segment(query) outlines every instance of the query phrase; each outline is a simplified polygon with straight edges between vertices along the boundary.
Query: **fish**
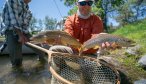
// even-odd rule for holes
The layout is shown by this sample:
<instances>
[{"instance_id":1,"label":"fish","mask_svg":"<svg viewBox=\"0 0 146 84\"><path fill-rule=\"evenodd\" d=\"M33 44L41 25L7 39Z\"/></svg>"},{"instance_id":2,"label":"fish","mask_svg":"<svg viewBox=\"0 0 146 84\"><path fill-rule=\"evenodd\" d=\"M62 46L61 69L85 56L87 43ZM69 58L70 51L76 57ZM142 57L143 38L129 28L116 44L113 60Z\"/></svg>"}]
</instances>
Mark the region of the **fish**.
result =
<instances>
[{"instance_id":1,"label":"fish","mask_svg":"<svg viewBox=\"0 0 146 84\"><path fill-rule=\"evenodd\" d=\"M44 43L44 42L50 45L54 45L57 43L55 43L57 39L61 39L59 40L61 41L59 45L71 46L72 47L78 49L80 48L82 44L76 39L67 33L68 32L62 31L51 31L47 30L49 31L44 31L37 34L31 37L30 40L36 42L40 43Z\"/></svg>"},{"instance_id":2,"label":"fish","mask_svg":"<svg viewBox=\"0 0 146 84\"><path fill-rule=\"evenodd\" d=\"M101 33L99 34L98 34L94 37L90 39L83 43L83 46L82 44L80 51L79 50L80 55L82 52L87 50L91 48L96 49L101 48L102 44L102 43L109 42L113 48L114 46L117 47L119 46L124 47L131 47L135 45L135 41L132 40L128 38L122 36L116 35L105 33Z\"/></svg>"}]
</instances>

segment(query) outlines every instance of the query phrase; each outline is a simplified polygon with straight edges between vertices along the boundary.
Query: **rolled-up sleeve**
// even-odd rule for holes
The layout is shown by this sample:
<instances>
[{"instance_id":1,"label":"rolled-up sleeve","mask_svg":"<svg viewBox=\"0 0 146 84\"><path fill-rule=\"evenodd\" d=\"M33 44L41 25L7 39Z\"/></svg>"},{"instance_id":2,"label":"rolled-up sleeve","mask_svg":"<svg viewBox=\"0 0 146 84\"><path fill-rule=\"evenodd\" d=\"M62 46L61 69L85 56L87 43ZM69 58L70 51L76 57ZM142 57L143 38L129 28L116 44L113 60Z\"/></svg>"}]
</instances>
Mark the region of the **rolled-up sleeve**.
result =
<instances>
[{"instance_id":1,"label":"rolled-up sleeve","mask_svg":"<svg viewBox=\"0 0 146 84\"><path fill-rule=\"evenodd\" d=\"M98 17L98 16L94 18L94 20L92 32L92 37L96 36L95 35L100 33L104 31L103 24L103 23L100 17Z\"/></svg>"},{"instance_id":2,"label":"rolled-up sleeve","mask_svg":"<svg viewBox=\"0 0 146 84\"><path fill-rule=\"evenodd\" d=\"M73 31L73 27L72 22L70 17L68 17L65 22L64 25L64 31L68 33L72 36L73 36L74 32Z\"/></svg>"}]
</instances>

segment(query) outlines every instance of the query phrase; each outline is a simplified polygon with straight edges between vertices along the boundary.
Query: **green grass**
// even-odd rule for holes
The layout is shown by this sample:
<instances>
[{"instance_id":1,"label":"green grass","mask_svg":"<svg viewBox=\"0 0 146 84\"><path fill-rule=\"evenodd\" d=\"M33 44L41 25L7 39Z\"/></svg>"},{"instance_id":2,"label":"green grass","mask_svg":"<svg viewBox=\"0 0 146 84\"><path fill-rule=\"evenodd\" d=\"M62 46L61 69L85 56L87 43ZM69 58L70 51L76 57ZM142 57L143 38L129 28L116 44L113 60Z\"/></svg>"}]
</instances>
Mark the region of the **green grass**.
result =
<instances>
[{"instance_id":1,"label":"green grass","mask_svg":"<svg viewBox=\"0 0 146 84\"><path fill-rule=\"evenodd\" d=\"M119 35L129 38L133 40L138 44L142 46L142 49L141 47L140 51L142 54L138 56L134 55L132 55L124 54L127 56L124 58L120 58L119 61L121 61L127 68L128 73L129 77L131 77L132 80L138 80L138 78L146 78L146 71L142 69L142 68L138 66L138 59L142 56L146 54L146 20L141 21L137 22L136 22L132 24L127 25L118 29L111 33L114 34Z\"/></svg>"},{"instance_id":2,"label":"green grass","mask_svg":"<svg viewBox=\"0 0 146 84\"><path fill-rule=\"evenodd\" d=\"M142 21L141 21L128 25L127 25L119 29L112 33L115 34L127 37L127 38L134 39L132 40L136 41L136 43L141 45L142 47L143 45L143 50L142 48L143 53L146 53L146 20Z\"/></svg>"}]
</instances>

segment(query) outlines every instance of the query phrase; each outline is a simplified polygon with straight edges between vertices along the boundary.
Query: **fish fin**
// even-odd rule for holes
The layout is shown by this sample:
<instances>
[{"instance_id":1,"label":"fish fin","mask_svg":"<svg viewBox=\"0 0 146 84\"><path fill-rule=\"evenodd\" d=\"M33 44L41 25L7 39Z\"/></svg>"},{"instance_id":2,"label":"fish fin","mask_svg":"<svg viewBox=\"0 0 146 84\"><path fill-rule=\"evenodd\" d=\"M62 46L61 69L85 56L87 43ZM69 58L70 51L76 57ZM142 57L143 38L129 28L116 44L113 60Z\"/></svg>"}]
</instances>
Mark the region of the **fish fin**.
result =
<instances>
[{"instance_id":1,"label":"fish fin","mask_svg":"<svg viewBox=\"0 0 146 84\"><path fill-rule=\"evenodd\" d=\"M79 50L79 55L80 57L83 51Z\"/></svg>"},{"instance_id":2,"label":"fish fin","mask_svg":"<svg viewBox=\"0 0 146 84\"><path fill-rule=\"evenodd\" d=\"M83 48L83 46L82 46L78 48L79 54L80 57L82 53L82 52L88 50L87 48Z\"/></svg>"},{"instance_id":3,"label":"fish fin","mask_svg":"<svg viewBox=\"0 0 146 84\"><path fill-rule=\"evenodd\" d=\"M99 46L98 45L93 48L93 49L97 49L101 46Z\"/></svg>"}]
</instances>

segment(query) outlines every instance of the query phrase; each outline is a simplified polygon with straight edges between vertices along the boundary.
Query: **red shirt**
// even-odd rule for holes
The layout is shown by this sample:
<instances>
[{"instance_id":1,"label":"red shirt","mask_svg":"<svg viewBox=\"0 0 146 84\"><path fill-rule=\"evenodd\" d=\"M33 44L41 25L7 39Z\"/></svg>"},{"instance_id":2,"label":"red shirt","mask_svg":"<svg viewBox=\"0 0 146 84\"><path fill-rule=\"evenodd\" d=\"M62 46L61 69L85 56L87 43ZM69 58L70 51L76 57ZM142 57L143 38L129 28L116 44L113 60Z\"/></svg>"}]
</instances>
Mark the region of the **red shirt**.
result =
<instances>
[{"instance_id":1,"label":"red shirt","mask_svg":"<svg viewBox=\"0 0 146 84\"><path fill-rule=\"evenodd\" d=\"M75 14L73 15L68 17L66 20L64 25L65 27L64 26L65 30L63 31L65 31L70 34L70 35L74 37L82 44L86 41L93 37L95 36L93 35L103 32L103 23L101 19L99 19L101 18L93 14L87 19L83 19L77 16L79 15ZM86 53L94 53L98 50L92 49L87 50L89 51L83 52Z\"/></svg>"}]
</instances>

